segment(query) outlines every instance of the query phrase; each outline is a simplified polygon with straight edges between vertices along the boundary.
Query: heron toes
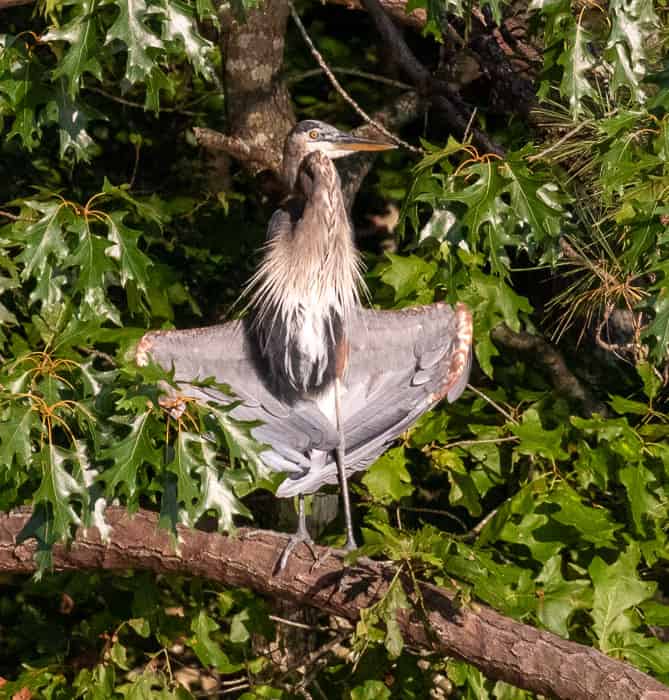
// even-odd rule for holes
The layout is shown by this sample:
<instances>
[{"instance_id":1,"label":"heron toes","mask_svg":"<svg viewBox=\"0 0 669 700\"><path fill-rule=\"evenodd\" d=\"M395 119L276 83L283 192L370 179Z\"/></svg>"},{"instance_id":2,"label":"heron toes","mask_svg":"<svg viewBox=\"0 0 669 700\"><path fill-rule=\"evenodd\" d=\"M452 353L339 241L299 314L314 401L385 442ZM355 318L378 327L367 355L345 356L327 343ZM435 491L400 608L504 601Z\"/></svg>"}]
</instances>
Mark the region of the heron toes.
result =
<instances>
[{"instance_id":1,"label":"heron toes","mask_svg":"<svg viewBox=\"0 0 669 700\"><path fill-rule=\"evenodd\" d=\"M359 548L358 547L357 543L352 535L349 535L344 546L344 550L348 552L350 552L354 551Z\"/></svg>"},{"instance_id":2,"label":"heron toes","mask_svg":"<svg viewBox=\"0 0 669 700\"><path fill-rule=\"evenodd\" d=\"M309 548L315 560L318 561L318 557L313 549L314 541L306 530L297 529L299 530L291 536L283 551L273 574L278 575L285 569L291 554L297 545L303 543Z\"/></svg>"}]
</instances>

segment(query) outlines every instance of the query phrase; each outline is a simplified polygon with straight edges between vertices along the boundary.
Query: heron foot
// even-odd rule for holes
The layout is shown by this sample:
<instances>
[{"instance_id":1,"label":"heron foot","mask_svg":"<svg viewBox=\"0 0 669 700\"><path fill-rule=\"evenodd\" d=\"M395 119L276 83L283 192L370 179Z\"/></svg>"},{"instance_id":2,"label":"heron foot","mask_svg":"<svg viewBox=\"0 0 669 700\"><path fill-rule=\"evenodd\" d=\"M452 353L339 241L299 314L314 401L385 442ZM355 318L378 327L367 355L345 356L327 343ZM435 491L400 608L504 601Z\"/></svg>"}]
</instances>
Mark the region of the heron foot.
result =
<instances>
[{"instance_id":1,"label":"heron foot","mask_svg":"<svg viewBox=\"0 0 669 700\"><path fill-rule=\"evenodd\" d=\"M349 533L345 544L344 549L348 552L354 551L359 548L352 533Z\"/></svg>"},{"instance_id":2,"label":"heron foot","mask_svg":"<svg viewBox=\"0 0 669 700\"><path fill-rule=\"evenodd\" d=\"M300 528L296 533L291 536L283 551L281 556L275 568L274 575L280 574L285 568L288 562L290 556L297 545L303 543L309 548L315 561L318 561L318 557L313 547L314 543L313 540L307 531Z\"/></svg>"}]
</instances>

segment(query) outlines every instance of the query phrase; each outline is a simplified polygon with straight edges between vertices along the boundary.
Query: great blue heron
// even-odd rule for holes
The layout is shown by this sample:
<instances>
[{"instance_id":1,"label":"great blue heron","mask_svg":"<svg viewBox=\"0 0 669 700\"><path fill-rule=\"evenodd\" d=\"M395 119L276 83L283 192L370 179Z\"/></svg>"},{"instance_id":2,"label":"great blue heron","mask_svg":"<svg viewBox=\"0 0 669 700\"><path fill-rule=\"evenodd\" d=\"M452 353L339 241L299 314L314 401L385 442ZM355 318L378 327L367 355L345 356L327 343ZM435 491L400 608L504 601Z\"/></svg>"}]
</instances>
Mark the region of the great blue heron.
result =
<instances>
[{"instance_id":1,"label":"great blue heron","mask_svg":"<svg viewBox=\"0 0 669 700\"><path fill-rule=\"evenodd\" d=\"M359 259L343 198L340 179L332 160L362 150L382 150L393 147L386 142L352 136L319 121L301 121L288 136L284 150L283 177L293 196L270 219L264 257L248 288L250 313L245 319L198 329L147 333L137 347L137 362L143 365L149 354L166 369L173 368L184 393L197 399L228 404L241 401L230 413L234 418L261 422L251 431L256 439L270 448L260 455L266 466L288 474L276 492L279 497L299 496L299 526L282 557L281 568L295 543L310 540L306 527L303 497L339 480L343 499L348 549L355 546L346 475L367 468L395 439L444 396L452 403L465 388L471 363L472 321L470 312L462 303L453 308L443 303L394 311L377 311L363 308L358 301L362 285ZM210 377L231 387L235 397L189 382Z\"/></svg>"}]
</instances>

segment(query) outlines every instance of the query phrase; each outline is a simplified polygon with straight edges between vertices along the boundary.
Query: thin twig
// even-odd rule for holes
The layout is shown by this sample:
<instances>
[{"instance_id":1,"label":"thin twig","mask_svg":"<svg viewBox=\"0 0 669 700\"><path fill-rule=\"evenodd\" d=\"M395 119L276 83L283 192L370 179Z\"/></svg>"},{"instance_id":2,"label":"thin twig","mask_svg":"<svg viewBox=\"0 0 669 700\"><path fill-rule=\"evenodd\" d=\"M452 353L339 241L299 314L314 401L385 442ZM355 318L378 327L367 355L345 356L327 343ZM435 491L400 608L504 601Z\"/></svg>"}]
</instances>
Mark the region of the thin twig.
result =
<instances>
[{"instance_id":1,"label":"thin twig","mask_svg":"<svg viewBox=\"0 0 669 700\"><path fill-rule=\"evenodd\" d=\"M339 67L333 67L329 70L336 74L350 75L398 88L404 90L414 90L413 86L407 83L393 79L377 74L359 70ZM305 79L319 75L324 71L320 68L316 68L288 77L286 81L289 86Z\"/></svg>"},{"instance_id":2,"label":"thin twig","mask_svg":"<svg viewBox=\"0 0 669 700\"><path fill-rule=\"evenodd\" d=\"M467 532L467 525L459 517L448 511L432 508L418 507L400 506L399 509L409 512L437 515L446 517L451 519L458 523L463 530Z\"/></svg>"},{"instance_id":3,"label":"thin twig","mask_svg":"<svg viewBox=\"0 0 669 700\"><path fill-rule=\"evenodd\" d=\"M484 528L497 513L499 509L495 508L489 513L478 523L465 534L462 538L466 541L472 540L476 538Z\"/></svg>"},{"instance_id":4,"label":"thin twig","mask_svg":"<svg viewBox=\"0 0 669 700\"><path fill-rule=\"evenodd\" d=\"M134 145L135 151L135 155L132 173L129 183L129 189L132 190L134 186L135 181L138 169L140 154L141 146L141 142L136 142Z\"/></svg>"},{"instance_id":5,"label":"thin twig","mask_svg":"<svg viewBox=\"0 0 669 700\"><path fill-rule=\"evenodd\" d=\"M32 222L35 220L30 218L19 216L3 210L0 210L0 216L3 216L13 221L19 221Z\"/></svg>"},{"instance_id":6,"label":"thin twig","mask_svg":"<svg viewBox=\"0 0 669 700\"><path fill-rule=\"evenodd\" d=\"M281 624L293 627L310 631L327 631L331 629L330 627L317 625L311 625L297 622L286 619L276 615L269 615L268 617L272 620Z\"/></svg>"},{"instance_id":7,"label":"thin twig","mask_svg":"<svg viewBox=\"0 0 669 700\"><path fill-rule=\"evenodd\" d=\"M520 439L516 436L510 436L506 437L477 440L475 439L469 440L463 440L443 445L441 449L449 449L455 447L484 444L495 444L514 441L518 441Z\"/></svg>"},{"instance_id":8,"label":"thin twig","mask_svg":"<svg viewBox=\"0 0 669 700\"><path fill-rule=\"evenodd\" d=\"M79 346L78 351L93 357L99 358L103 360L113 367L117 367L117 362L112 356L107 353L95 349Z\"/></svg>"},{"instance_id":9,"label":"thin twig","mask_svg":"<svg viewBox=\"0 0 669 700\"><path fill-rule=\"evenodd\" d=\"M86 89L90 91L101 95L111 100L123 105L147 111L146 106L142 103L133 101L117 96L95 87L87 87ZM196 117L201 115L201 112L196 112L178 107L160 107L158 111L168 113L178 113L183 115ZM204 97L200 100L195 101L190 104L194 104L198 101L203 101Z\"/></svg>"},{"instance_id":10,"label":"thin twig","mask_svg":"<svg viewBox=\"0 0 669 700\"><path fill-rule=\"evenodd\" d=\"M492 399L482 392L470 384L467 384L467 388L474 392L477 395L492 406L508 420L514 424L518 424L518 422L509 412L504 409Z\"/></svg>"},{"instance_id":11,"label":"thin twig","mask_svg":"<svg viewBox=\"0 0 669 700\"><path fill-rule=\"evenodd\" d=\"M462 142L466 142L468 138L470 130L472 126L477 113L478 108L475 107L470 117L463 135Z\"/></svg>"},{"instance_id":12,"label":"thin twig","mask_svg":"<svg viewBox=\"0 0 669 700\"><path fill-rule=\"evenodd\" d=\"M313 56L336 90L349 105L353 108L356 113L385 136L394 142L415 153L422 155L424 151L412 145L393 134L377 121L373 120L343 88L332 71L326 63L323 57L316 48L301 20L292 2L289 3L292 17L299 31L310 50Z\"/></svg>"}]
</instances>

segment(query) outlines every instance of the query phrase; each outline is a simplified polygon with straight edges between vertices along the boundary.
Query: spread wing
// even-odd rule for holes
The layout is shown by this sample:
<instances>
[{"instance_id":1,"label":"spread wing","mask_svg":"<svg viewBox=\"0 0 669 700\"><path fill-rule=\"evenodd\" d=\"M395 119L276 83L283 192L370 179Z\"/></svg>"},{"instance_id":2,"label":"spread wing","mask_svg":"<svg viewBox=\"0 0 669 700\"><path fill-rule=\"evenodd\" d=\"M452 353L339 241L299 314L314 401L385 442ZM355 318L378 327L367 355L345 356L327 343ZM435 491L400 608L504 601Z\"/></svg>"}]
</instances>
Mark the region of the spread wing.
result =
<instances>
[{"instance_id":1,"label":"spread wing","mask_svg":"<svg viewBox=\"0 0 669 700\"><path fill-rule=\"evenodd\" d=\"M361 310L350 323L348 331L349 344L347 368L343 380L342 412L344 417L345 457L347 472L364 469L383 453L390 443L406 430L423 414L443 398L452 403L460 396L468 380L471 364L472 342L472 317L466 306L460 304L454 309L446 304L437 304L394 311ZM337 483L337 472L333 457L329 457L325 464L302 475L293 474L281 484L277 495L286 496L314 491L325 483Z\"/></svg>"},{"instance_id":2,"label":"spread wing","mask_svg":"<svg viewBox=\"0 0 669 700\"><path fill-rule=\"evenodd\" d=\"M136 350L137 364L145 364L149 355L166 370L174 369L175 377L185 395L204 402L213 401L223 405L241 401L231 412L233 418L245 421L260 421L261 425L251 430L255 439L273 448L262 453L262 459L271 468L281 471L303 473L314 462L307 457L310 451L329 451L334 449L339 439L332 424L312 400L300 400L288 406L268 390L241 320L228 323L190 330L150 332L142 338ZM219 383L228 385L235 394L231 396L211 387L194 386L190 382L212 377Z\"/></svg>"}]
</instances>

